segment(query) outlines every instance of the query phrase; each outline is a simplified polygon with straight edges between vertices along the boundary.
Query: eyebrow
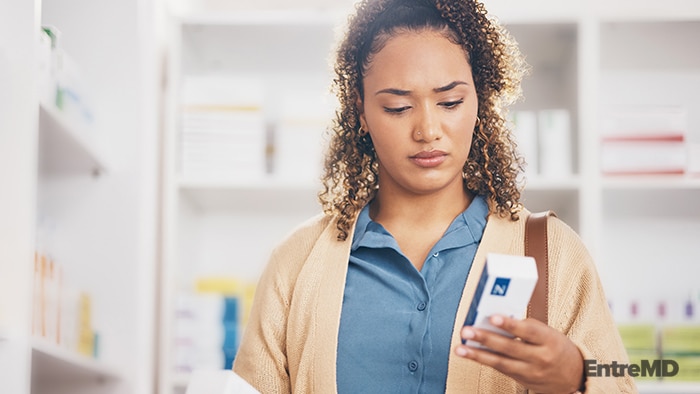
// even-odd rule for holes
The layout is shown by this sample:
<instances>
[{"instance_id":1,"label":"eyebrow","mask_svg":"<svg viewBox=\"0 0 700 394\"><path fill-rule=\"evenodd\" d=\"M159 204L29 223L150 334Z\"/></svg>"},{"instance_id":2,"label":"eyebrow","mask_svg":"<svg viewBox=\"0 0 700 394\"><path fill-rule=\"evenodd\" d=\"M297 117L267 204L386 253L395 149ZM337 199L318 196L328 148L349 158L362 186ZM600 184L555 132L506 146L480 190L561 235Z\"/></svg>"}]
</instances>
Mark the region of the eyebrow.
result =
<instances>
[{"instance_id":1,"label":"eyebrow","mask_svg":"<svg viewBox=\"0 0 700 394\"><path fill-rule=\"evenodd\" d=\"M378 95L383 93L396 95L401 96L406 96L410 95L411 91L409 90L405 90L393 88L383 89L378 91L375 95ZM432 90L436 93L439 93L448 91L460 85L467 85L467 83L463 81L454 81L442 87L435 88Z\"/></svg>"}]
</instances>

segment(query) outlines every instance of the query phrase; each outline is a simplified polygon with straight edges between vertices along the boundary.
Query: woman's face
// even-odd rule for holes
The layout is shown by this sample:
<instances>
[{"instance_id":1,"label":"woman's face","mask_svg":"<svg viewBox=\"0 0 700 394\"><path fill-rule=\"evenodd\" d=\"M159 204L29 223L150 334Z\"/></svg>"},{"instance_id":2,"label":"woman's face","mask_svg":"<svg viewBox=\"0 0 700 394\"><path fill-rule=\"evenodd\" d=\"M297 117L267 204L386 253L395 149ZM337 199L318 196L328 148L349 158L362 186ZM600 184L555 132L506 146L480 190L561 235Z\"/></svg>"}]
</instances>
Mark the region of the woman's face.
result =
<instances>
[{"instance_id":1,"label":"woman's face","mask_svg":"<svg viewBox=\"0 0 700 394\"><path fill-rule=\"evenodd\" d=\"M379 52L374 55L364 76L364 97L359 104L361 126L371 135L379 165L379 186L381 192L404 193L415 195L424 195L446 190L462 190L462 168L469 154L477 113L478 102L470 65L462 48L450 41L438 31L426 30L419 32L407 31L396 33Z\"/></svg>"}]
</instances>

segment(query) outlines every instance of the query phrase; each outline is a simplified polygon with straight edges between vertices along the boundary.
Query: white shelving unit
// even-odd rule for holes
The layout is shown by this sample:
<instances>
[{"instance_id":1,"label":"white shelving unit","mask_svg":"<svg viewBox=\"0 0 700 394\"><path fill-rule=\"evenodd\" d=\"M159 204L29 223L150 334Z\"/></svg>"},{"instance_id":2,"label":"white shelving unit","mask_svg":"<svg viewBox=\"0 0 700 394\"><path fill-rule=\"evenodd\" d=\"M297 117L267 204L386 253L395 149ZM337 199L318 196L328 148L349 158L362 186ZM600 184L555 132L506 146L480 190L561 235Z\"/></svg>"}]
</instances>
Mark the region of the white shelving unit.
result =
<instances>
[{"instance_id":1,"label":"white shelving unit","mask_svg":"<svg viewBox=\"0 0 700 394\"><path fill-rule=\"evenodd\" d=\"M90 192L90 186L86 186L86 181L93 183L91 178L106 173L107 167L104 154L88 136L94 135L97 131L86 126L73 123L66 119L65 114L50 104L40 103L38 109L39 115L38 140L39 159L38 196L38 211L58 216L63 209L76 210L65 202L79 195L70 191L77 186L80 190ZM125 370L116 366L110 366L99 358L86 356L79 353L77 349L68 349L42 337L33 337L31 341L32 355L31 370L31 393L55 392L98 392L112 390L117 386L128 381ZM57 250L64 250L60 257L68 260L65 269L74 274L80 267L82 258L70 250L74 248L65 244L71 238L83 231L81 223L69 230L63 229L55 243L64 245L51 246ZM90 276L82 279L87 281L80 284L97 301L94 306L99 312L101 298L110 296L109 292L101 295L97 290L101 284L97 282L97 277ZM81 221L78 217L58 218L59 225L73 227L72 221ZM69 282L74 287L76 280L69 275ZM101 182L104 178L96 180Z\"/></svg>"},{"instance_id":2,"label":"white shelving unit","mask_svg":"<svg viewBox=\"0 0 700 394\"><path fill-rule=\"evenodd\" d=\"M118 382L125 379L120 369L90 357L82 355L74 351L69 351L41 338L32 339L33 365L39 375L37 379L39 384L46 382L53 387L56 383L73 385L77 382L83 382L100 385L111 382Z\"/></svg>"},{"instance_id":3,"label":"white shelving unit","mask_svg":"<svg viewBox=\"0 0 700 394\"><path fill-rule=\"evenodd\" d=\"M98 175L108 171L108 160L104 152L94 141L94 131L71 123L62 112L49 103L41 103L39 113L40 133L39 137L40 143L40 171L47 173L72 173L88 171L88 174Z\"/></svg>"},{"instance_id":4,"label":"white shelving unit","mask_svg":"<svg viewBox=\"0 0 700 394\"><path fill-rule=\"evenodd\" d=\"M232 276L251 281L257 279L272 248L283 236L302 221L321 211L315 200L320 184L312 179L293 179L269 173L261 179L218 181L183 177L179 170L180 87L185 76L212 75L249 76L265 80L265 120L272 128L281 115L275 111L283 97L292 97L299 89L321 96L327 93L330 67L324 54L330 53L333 38L333 23L345 13L322 9L313 11L295 10L288 12L255 10L173 15L172 23L168 94L169 107L166 146L164 209L164 258L161 327L161 342L160 393L184 392L190 374L174 369L175 348L173 344L174 326L174 300L179 292L191 288L194 278L210 275ZM304 42L303 48L289 43Z\"/></svg>"},{"instance_id":5,"label":"white shelving unit","mask_svg":"<svg viewBox=\"0 0 700 394\"><path fill-rule=\"evenodd\" d=\"M64 393L124 394L152 392L154 377L154 329L156 272L158 72L156 19L158 2L130 0L117 2L8 0L0 14L0 138L0 184L4 185L0 205L0 344L0 392L21 394ZM100 336L95 357L82 356L76 350L32 334L34 252L42 246L63 269L63 288L90 293L92 324ZM52 103L43 102L38 90L40 30L46 24L60 30L59 44L80 68L79 79L90 88L90 108L95 122L79 124Z\"/></svg>"},{"instance_id":6,"label":"white shelving unit","mask_svg":"<svg viewBox=\"0 0 700 394\"><path fill-rule=\"evenodd\" d=\"M10 393L28 393L30 386L30 371L31 349L29 343L29 334L31 330L31 272L29 263L33 257L33 232L35 212L37 121L37 94L31 87L35 78L31 71L35 61L34 51L26 49L36 46L38 30L35 21L37 6L34 2L12 0L3 4L3 10L0 14L0 90L4 92L0 97L0 182L3 188L0 198L0 240L0 338L0 391Z\"/></svg>"},{"instance_id":7,"label":"white shelving unit","mask_svg":"<svg viewBox=\"0 0 700 394\"><path fill-rule=\"evenodd\" d=\"M700 176L641 176L609 177L601 175L599 157L601 107L607 103L637 104L636 100L647 97L649 104L667 104L672 98L693 109L689 122L689 140L700 143L700 85L700 56L694 49L695 37L700 37L700 4L694 1L672 0L664 3L626 0L579 2L561 2L553 0L487 0L486 8L508 26L534 70L524 84L525 100L516 104L513 110L567 109L571 116L571 152L573 174L560 178L529 176L522 200L531 211L551 209L581 235L594 257L606 289L613 302L626 300L627 293L643 291L671 299L700 275L700 250L695 246L700 235ZM159 374L161 394L183 391L188 375L172 371L173 350L172 331L174 296L196 277L207 274L253 278L259 274L273 245L297 224L320 210L314 201L318 187L308 182L276 181L274 177L244 182L209 182L192 179L183 180L179 172L179 88L184 77L196 75L227 75L263 77L274 93L295 91L298 81L311 81L319 95L325 94L329 68L331 42L350 5L346 4L333 8L315 6L288 12L278 9L255 10L219 9L177 13L171 20L167 126L165 138L163 241L163 280L160 356L163 361ZM639 384L641 392L700 392L700 383L643 383ZM639 82L628 91L610 90L627 82L617 77L635 75L671 76L672 84L665 87L655 79L649 86ZM270 122L274 124L278 102L269 99L265 105ZM661 275L654 276L660 263L669 268ZM681 87L684 93L674 96L672 89ZM310 72L323 77L312 80ZM267 2L259 7L274 8Z\"/></svg>"}]
</instances>

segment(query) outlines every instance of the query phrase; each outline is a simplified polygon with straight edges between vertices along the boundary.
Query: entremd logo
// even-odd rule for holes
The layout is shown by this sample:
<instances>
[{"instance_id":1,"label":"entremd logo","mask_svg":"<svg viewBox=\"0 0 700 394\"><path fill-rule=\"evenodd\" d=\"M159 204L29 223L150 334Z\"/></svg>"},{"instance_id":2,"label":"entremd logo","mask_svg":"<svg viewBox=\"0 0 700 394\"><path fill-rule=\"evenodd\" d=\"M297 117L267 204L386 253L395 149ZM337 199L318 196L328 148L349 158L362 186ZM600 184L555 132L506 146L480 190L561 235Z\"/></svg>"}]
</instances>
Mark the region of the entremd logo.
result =
<instances>
[{"instance_id":1,"label":"entremd logo","mask_svg":"<svg viewBox=\"0 0 700 394\"><path fill-rule=\"evenodd\" d=\"M679 366L677 362L673 360L664 359L662 360L658 359L653 361L647 360L641 360L641 364L619 364L615 361L610 364L599 364L596 360L586 359L584 361L586 377L601 377L606 376L621 377L627 375L634 377L642 376L643 377L671 377L677 375L679 371Z\"/></svg>"}]
</instances>

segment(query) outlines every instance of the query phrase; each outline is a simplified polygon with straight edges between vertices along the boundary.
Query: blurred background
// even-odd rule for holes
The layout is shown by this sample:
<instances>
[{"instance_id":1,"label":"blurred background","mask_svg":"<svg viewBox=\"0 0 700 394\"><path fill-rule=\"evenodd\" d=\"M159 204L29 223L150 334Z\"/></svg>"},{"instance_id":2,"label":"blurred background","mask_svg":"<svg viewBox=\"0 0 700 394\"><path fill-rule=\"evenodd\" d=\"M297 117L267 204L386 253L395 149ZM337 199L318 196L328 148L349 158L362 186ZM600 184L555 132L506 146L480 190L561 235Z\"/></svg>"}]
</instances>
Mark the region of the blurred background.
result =
<instances>
[{"instance_id":1,"label":"blurred background","mask_svg":"<svg viewBox=\"0 0 700 394\"><path fill-rule=\"evenodd\" d=\"M2 0L0 7L0 393L184 393L192 370L230 368L247 318L255 284L274 245L302 221L320 212L317 197L326 130L336 105L330 90L332 49L354 4L352 0L261 0L254 2L214 0ZM700 3L694 0L611 0L605 1L487 0L488 12L504 23L520 45L533 71L524 84L524 97L508 115L527 164L523 202L532 211L552 209L580 235L594 257L612 311L633 362L663 358L676 360L681 368L675 377L637 379L642 393L700 393L700 50Z\"/></svg>"}]
</instances>

